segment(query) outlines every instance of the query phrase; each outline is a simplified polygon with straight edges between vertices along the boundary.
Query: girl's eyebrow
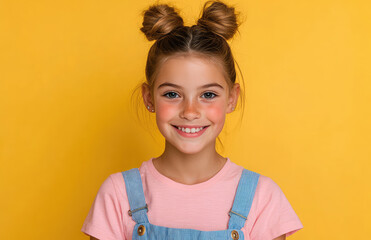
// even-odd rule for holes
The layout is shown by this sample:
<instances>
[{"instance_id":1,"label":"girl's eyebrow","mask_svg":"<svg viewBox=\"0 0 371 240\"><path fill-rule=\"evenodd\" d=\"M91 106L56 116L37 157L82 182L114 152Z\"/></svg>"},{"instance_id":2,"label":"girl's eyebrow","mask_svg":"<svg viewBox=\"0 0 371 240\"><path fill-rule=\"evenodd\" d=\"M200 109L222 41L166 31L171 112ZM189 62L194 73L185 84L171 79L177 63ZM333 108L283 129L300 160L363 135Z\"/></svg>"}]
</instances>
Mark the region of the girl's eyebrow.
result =
<instances>
[{"instance_id":1,"label":"girl's eyebrow","mask_svg":"<svg viewBox=\"0 0 371 240\"><path fill-rule=\"evenodd\" d=\"M182 89L184 88L180 86L172 83L169 83L165 82L165 83L159 85L158 88L158 89L162 87L168 86L177 88ZM213 87L218 87L222 89L225 89L219 84L215 83L211 83L209 84L204 85L200 87L199 88L199 89Z\"/></svg>"}]
</instances>

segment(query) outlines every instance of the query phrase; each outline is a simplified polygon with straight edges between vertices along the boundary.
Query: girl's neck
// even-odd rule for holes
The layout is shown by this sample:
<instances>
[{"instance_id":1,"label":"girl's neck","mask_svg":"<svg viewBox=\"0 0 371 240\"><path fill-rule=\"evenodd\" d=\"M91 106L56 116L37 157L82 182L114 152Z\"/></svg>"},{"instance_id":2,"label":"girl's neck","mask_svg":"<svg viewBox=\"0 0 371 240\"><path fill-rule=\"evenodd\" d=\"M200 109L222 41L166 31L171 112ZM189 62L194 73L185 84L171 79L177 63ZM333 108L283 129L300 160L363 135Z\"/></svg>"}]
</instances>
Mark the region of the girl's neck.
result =
<instances>
[{"instance_id":1,"label":"girl's neck","mask_svg":"<svg viewBox=\"0 0 371 240\"><path fill-rule=\"evenodd\" d=\"M202 151L194 154L186 154L179 151L177 149L167 142L166 143L164 152L158 157L152 160L155 168L163 175L177 182L184 184L191 185L199 183L206 181L211 178L222 169L227 160L227 159L222 156L216 152L215 147L215 142L213 145L209 146Z\"/></svg>"}]
</instances>

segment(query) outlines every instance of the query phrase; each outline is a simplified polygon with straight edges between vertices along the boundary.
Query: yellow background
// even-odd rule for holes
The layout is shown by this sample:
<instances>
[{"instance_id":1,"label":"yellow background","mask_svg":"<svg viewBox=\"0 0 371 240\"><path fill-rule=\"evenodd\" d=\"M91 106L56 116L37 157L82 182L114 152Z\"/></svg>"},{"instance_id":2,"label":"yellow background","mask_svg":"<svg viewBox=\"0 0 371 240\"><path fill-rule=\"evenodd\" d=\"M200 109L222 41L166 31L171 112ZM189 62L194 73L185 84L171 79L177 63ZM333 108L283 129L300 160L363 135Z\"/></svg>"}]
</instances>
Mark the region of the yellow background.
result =
<instances>
[{"instance_id":1,"label":"yellow background","mask_svg":"<svg viewBox=\"0 0 371 240\"><path fill-rule=\"evenodd\" d=\"M151 45L139 30L142 20L140 13L155 1L107 1L87 0L31 1L1 0L0 5L0 239L89 239L80 230L100 185L110 174L140 166L141 162L161 153L163 140L157 131L147 132L153 122L138 124L130 99L133 89L143 80L146 55ZM370 1L318 0L243 1L228 1L236 6L244 22L240 28L240 33L230 43L245 78L246 90L245 114L240 126L233 126L238 120L240 109L233 113L221 135L224 147L221 153L236 163L271 178L280 186L304 225L303 229L293 235L290 239L370 239L370 216L371 104L371 76ZM179 9L187 25L194 24L204 2L193 0L171 2Z\"/></svg>"}]
</instances>

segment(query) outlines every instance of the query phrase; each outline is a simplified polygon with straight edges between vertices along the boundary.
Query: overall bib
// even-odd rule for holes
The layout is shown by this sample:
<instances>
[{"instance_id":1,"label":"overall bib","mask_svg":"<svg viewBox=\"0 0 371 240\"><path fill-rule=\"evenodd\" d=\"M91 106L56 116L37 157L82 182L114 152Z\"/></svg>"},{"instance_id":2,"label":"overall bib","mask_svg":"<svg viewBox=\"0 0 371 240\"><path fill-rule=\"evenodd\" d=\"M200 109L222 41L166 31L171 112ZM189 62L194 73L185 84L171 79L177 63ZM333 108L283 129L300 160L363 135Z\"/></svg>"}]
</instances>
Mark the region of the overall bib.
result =
<instances>
[{"instance_id":1,"label":"overall bib","mask_svg":"<svg viewBox=\"0 0 371 240\"><path fill-rule=\"evenodd\" d=\"M224 230L208 231L203 231L192 229L174 228L170 228L154 225L149 222L147 214L148 208L145 200L141 178L138 167L122 172L124 179L130 207L129 214L136 223L134 227L132 240L192 240L196 239L203 240L230 240L245 239L241 229L244 225L250 210L258 181L260 175L252 171L245 169L243 169L238 185L232 208L229 213L230 219L228 225L228 229Z\"/></svg>"}]
</instances>

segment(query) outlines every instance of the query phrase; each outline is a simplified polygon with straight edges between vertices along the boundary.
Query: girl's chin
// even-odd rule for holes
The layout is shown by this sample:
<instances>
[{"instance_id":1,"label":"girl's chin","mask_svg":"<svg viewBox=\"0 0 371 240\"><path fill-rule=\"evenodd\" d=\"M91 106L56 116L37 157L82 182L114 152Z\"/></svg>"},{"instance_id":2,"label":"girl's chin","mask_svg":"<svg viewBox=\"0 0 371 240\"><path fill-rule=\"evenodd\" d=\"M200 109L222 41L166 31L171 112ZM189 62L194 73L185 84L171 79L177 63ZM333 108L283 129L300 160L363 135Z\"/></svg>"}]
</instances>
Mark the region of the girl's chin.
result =
<instances>
[{"instance_id":1,"label":"girl's chin","mask_svg":"<svg viewBox=\"0 0 371 240\"><path fill-rule=\"evenodd\" d=\"M182 149L177 149L184 154L191 155L197 154L197 153L201 152L201 150L187 149L186 150Z\"/></svg>"},{"instance_id":2,"label":"girl's chin","mask_svg":"<svg viewBox=\"0 0 371 240\"><path fill-rule=\"evenodd\" d=\"M188 154L190 155L199 153L203 151L205 149L201 147L200 144L186 144L188 145L178 146L174 146L178 151L184 154Z\"/></svg>"}]
</instances>

